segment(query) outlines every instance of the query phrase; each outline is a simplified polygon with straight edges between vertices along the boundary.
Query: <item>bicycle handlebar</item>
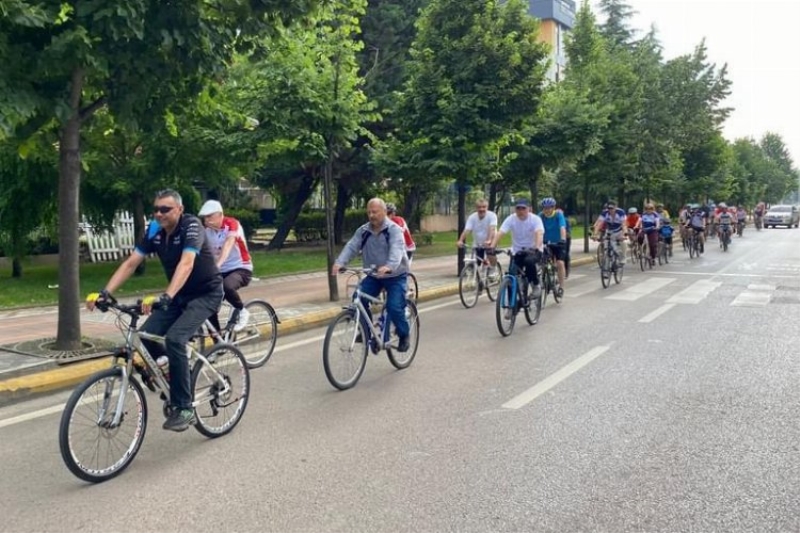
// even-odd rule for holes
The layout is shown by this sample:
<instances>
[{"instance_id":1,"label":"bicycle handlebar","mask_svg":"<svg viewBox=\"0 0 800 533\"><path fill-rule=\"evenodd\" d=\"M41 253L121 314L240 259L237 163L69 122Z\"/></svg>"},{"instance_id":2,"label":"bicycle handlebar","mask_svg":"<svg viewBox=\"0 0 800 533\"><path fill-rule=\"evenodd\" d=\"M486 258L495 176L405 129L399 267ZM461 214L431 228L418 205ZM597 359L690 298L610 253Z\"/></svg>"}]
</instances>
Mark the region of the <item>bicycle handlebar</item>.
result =
<instances>
[{"instance_id":1,"label":"bicycle handlebar","mask_svg":"<svg viewBox=\"0 0 800 533\"><path fill-rule=\"evenodd\" d=\"M123 304L110 294L108 294L105 298L99 299L95 301L96 308L105 313L112 309L117 310L132 317L140 317L144 315L142 311L142 299L138 299L135 304ZM152 309L163 309L164 307L157 302L152 305Z\"/></svg>"}]
</instances>

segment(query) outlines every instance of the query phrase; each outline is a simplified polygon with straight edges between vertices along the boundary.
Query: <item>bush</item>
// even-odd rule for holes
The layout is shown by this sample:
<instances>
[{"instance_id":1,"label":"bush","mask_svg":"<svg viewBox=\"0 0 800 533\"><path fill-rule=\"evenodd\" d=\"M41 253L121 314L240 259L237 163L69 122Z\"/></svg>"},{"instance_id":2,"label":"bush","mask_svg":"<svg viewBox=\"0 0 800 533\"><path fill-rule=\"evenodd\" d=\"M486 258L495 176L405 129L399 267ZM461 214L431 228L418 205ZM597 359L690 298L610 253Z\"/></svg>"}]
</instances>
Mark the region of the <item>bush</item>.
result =
<instances>
[{"instance_id":1,"label":"bush","mask_svg":"<svg viewBox=\"0 0 800 533\"><path fill-rule=\"evenodd\" d=\"M327 238L326 225L326 215L324 210L304 211L298 217L293 228L298 241L305 242L323 240ZM354 231L368 221L365 211L358 209L346 210L343 228L343 237L347 240Z\"/></svg>"},{"instance_id":2,"label":"bush","mask_svg":"<svg viewBox=\"0 0 800 533\"><path fill-rule=\"evenodd\" d=\"M434 234L430 232L418 232L413 234L413 238L416 244L425 246L433 244Z\"/></svg>"},{"instance_id":3,"label":"bush","mask_svg":"<svg viewBox=\"0 0 800 533\"><path fill-rule=\"evenodd\" d=\"M245 208L238 208L225 210L225 216L229 216L237 219L241 224L247 240L249 241L253 238L260 223L260 215L259 211Z\"/></svg>"}]
</instances>

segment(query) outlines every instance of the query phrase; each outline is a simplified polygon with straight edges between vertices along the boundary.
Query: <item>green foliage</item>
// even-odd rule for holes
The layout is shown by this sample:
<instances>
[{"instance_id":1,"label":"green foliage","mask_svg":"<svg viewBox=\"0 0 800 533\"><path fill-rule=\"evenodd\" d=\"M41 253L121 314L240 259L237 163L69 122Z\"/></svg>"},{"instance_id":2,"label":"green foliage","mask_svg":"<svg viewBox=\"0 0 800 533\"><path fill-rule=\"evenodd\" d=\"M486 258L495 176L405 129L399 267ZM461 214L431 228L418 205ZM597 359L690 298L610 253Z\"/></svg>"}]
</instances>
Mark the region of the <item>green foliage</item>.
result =
<instances>
[{"instance_id":1,"label":"green foliage","mask_svg":"<svg viewBox=\"0 0 800 533\"><path fill-rule=\"evenodd\" d=\"M302 213L298 216L293 227L296 239L303 242L324 240L327 236L326 227L326 215L324 211L320 210L310 210ZM350 209L345 212L343 231L348 240L355 230L367 222L367 218L364 210L358 209Z\"/></svg>"},{"instance_id":2,"label":"green foliage","mask_svg":"<svg viewBox=\"0 0 800 533\"><path fill-rule=\"evenodd\" d=\"M260 216L258 211L253 209L239 208L225 208L225 215L237 219L241 225L247 240L252 240L260 223Z\"/></svg>"}]
</instances>

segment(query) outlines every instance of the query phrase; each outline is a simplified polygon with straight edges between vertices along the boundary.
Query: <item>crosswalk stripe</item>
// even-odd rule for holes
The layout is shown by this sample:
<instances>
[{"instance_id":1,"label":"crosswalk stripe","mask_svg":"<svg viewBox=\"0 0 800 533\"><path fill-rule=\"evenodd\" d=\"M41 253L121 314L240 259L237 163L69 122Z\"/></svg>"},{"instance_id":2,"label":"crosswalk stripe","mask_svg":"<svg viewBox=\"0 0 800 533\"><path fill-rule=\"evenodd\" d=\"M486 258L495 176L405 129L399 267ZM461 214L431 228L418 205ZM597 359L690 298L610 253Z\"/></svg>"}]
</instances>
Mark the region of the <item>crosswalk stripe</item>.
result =
<instances>
[{"instance_id":1,"label":"crosswalk stripe","mask_svg":"<svg viewBox=\"0 0 800 533\"><path fill-rule=\"evenodd\" d=\"M775 286L763 284L749 284L747 289L741 292L730 304L730 306L739 307L765 307L770 301L772 294L776 288Z\"/></svg>"},{"instance_id":2,"label":"crosswalk stripe","mask_svg":"<svg viewBox=\"0 0 800 533\"><path fill-rule=\"evenodd\" d=\"M634 301L654 292L677 280L674 278L668 278L657 277L651 278L632 286L622 291L605 297L606 299L626 301Z\"/></svg>"},{"instance_id":3,"label":"crosswalk stripe","mask_svg":"<svg viewBox=\"0 0 800 533\"><path fill-rule=\"evenodd\" d=\"M674 296L667 300L667 303L680 304L698 304L708 296L712 292L719 287L723 283L719 282L706 280L699 280L694 283Z\"/></svg>"}]
</instances>

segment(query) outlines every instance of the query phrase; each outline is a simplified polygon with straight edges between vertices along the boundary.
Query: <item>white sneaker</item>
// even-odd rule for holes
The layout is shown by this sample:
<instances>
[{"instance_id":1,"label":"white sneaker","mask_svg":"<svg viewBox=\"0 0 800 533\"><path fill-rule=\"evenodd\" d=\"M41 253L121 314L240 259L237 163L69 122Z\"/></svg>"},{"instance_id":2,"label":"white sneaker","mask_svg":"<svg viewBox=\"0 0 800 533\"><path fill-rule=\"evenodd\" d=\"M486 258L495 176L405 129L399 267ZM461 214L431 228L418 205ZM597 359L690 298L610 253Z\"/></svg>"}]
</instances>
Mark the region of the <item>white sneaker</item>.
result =
<instances>
[{"instance_id":1,"label":"white sneaker","mask_svg":"<svg viewBox=\"0 0 800 533\"><path fill-rule=\"evenodd\" d=\"M240 311L236 325L234 327L234 331L237 332L241 331L247 326L250 316L249 312L245 307Z\"/></svg>"}]
</instances>

